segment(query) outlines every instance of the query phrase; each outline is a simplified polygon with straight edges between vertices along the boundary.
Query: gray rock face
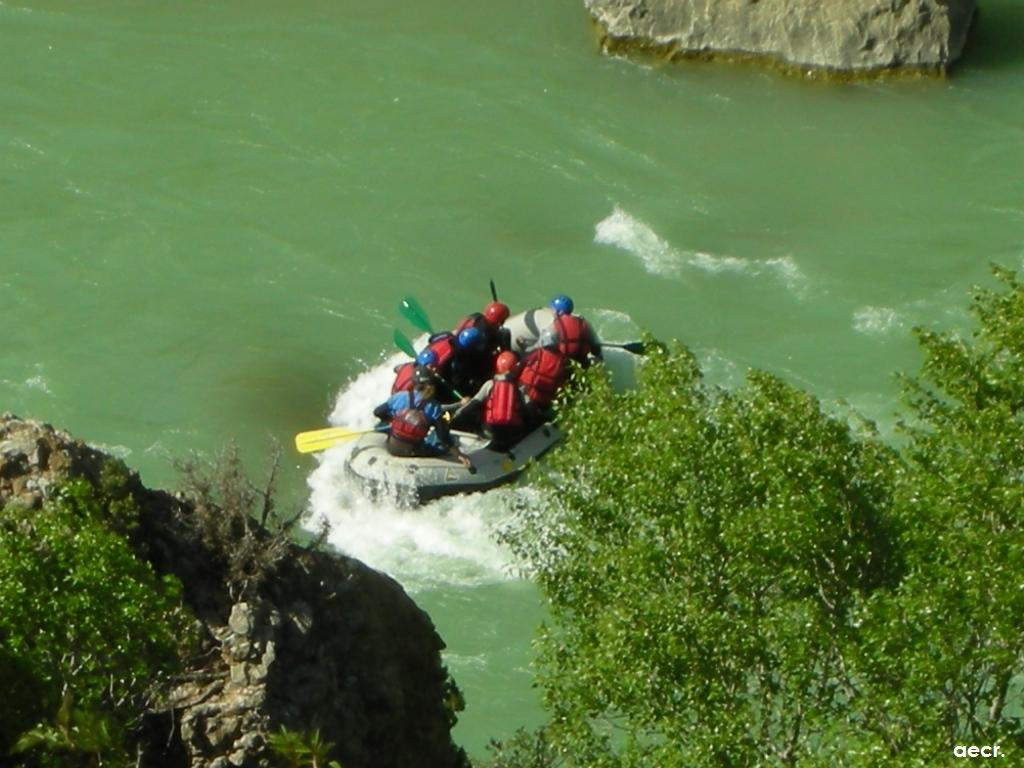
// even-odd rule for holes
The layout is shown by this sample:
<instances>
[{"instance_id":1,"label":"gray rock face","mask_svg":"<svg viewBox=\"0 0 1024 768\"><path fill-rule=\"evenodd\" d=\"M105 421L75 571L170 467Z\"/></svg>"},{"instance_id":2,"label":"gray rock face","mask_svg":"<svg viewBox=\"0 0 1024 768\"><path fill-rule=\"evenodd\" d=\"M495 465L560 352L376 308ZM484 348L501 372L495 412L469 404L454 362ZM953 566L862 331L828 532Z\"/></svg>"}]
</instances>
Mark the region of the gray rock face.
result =
<instances>
[{"instance_id":1,"label":"gray rock face","mask_svg":"<svg viewBox=\"0 0 1024 768\"><path fill-rule=\"evenodd\" d=\"M652 49L671 58L717 54L764 57L795 68L860 74L903 69L942 72L961 55L977 0L584 0L585 5L602 32L605 50Z\"/></svg>"},{"instance_id":2,"label":"gray rock face","mask_svg":"<svg viewBox=\"0 0 1024 768\"><path fill-rule=\"evenodd\" d=\"M246 597L234 595L195 526L195 510L183 499L144 487L134 473L129 476L128 489L142 512L131 543L159 574L173 573L183 584L185 601L199 619L202 649L144 716L145 732L138 757L141 768L275 768L282 763L270 754L266 738L283 726L300 732L318 728L323 740L336 743L334 755L345 768L467 768L467 757L451 740L454 690L439 657L444 645L428 617L394 580L348 557L293 546L272 577ZM0 508L12 504L27 512L38 509L61 482L79 478L97 486L109 457L52 426L0 413Z\"/></svg>"}]
</instances>

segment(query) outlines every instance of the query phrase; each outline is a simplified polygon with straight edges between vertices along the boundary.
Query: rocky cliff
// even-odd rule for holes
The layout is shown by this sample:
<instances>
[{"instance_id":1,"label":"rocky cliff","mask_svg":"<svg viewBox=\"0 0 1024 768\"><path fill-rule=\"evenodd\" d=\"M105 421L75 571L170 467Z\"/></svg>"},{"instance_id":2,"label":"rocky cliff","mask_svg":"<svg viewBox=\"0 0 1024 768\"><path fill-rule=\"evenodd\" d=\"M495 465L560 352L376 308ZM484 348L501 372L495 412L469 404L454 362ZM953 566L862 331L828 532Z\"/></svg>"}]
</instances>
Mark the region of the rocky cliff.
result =
<instances>
[{"instance_id":1,"label":"rocky cliff","mask_svg":"<svg viewBox=\"0 0 1024 768\"><path fill-rule=\"evenodd\" d=\"M175 574L184 585L185 599L199 620L202 648L146 718L146 733L138 764L166 768L262 768L273 765L266 737L281 726L300 731L318 728L322 739L336 744L334 755L345 768L458 768L467 762L450 737L456 691L439 659L443 645L430 620L392 579L350 558L288 544L270 576L244 588L224 574L224 554L212 550L200 527L196 506L183 497L144 488L136 475L129 475L130 492L142 512L132 545L160 573ZM6 414L0 417L0 507L13 503L29 511L40 506L58 483L75 477L97 484L108 457L62 431Z\"/></svg>"},{"instance_id":2,"label":"rocky cliff","mask_svg":"<svg viewBox=\"0 0 1024 768\"><path fill-rule=\"evenodd\" d=\"M944 72L962 53L977 0L583 0L602 33L603 48L610 51L647 49L671 59L718 55L765 58L799 70L861 74L900 70Z\"/></svg>"}]
</instances>

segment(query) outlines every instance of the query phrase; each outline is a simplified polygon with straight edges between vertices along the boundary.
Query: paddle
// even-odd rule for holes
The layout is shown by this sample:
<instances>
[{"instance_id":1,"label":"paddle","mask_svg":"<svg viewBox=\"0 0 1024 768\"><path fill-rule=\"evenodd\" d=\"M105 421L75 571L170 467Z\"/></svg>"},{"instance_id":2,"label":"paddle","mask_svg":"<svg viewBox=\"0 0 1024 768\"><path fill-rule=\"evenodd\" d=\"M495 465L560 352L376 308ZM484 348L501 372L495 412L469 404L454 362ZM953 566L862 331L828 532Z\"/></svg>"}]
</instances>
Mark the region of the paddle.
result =
<instances>
[{"instance_id":1,"label":"paddle","mask_svg":"<svg viewBox=\"0 0 1024 768\"><path fill-rule=\"evenodd\" d=\"M497 302L498 298L494 281L493 279L490 279L490 288L493 301Z\"/></svg>"},{"instance_id":2,"label":"paddle","mask_svg":"<svg viewBox=\"0 0 1024 768\"><path fill-rule=\"evenodd\" d=\"M399 330L395 329L393 335L393 339L396 347L401 351L413 358L417 357L416 351L411 341L402 333Z\"/></svg>"},{"instance_id":3,"label":"paddle","mask_svg":"<svg viewBox=\"0 0 1024 768\"><path fill-rule=\"evenodd\" d=\"M604 347L619 348L638 355L646 354L649 344L642 342L620 343L612 343L602 341L599 346Z\"/></svg>"},{"instance_id":4,"label":"paddle","mask_svg":"<svg viewBox=\"0 0 1024 768\"><path fill-rule=\"evenodd\" d=\"M399 312L413 325L417 328L429 334L433 335L434 331L430 322L424 310L412 296L406 296L399 305Z\"/></svg>"},{"instance_id":5,"label":"paddle","mask_svg":"<svg viewBox=\"0 0 1024 768\"><path fill-rule=\"evenodd\" d=\"M352 439L360 435L369 433L376 430L353 430L342 428L326 428L298 433L295 437L295 446L298 452L306 454L324 450L342 442Z\"/></svg>"}]
</instances>

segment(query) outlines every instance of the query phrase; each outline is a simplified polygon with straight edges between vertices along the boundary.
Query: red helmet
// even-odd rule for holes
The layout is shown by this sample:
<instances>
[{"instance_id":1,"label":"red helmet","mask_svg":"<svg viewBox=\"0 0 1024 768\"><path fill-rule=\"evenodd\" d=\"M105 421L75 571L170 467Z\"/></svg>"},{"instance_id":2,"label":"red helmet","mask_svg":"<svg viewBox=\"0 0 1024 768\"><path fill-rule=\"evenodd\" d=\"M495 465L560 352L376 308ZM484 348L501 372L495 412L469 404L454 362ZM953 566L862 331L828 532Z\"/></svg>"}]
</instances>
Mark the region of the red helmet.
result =
<instances>
[{"instance_id":1,"label":"red helmet","mask_svg":"<svg viewBox=\"0 0 1024 768\"><path fill-rule=\"evenodd\" d=\"M505 374L512 370L518 365L519 359L515 352L509 351L504 351L498 355L495 360L494 367L496 374Z\"/></svg>"},{"instance_id":2,"label":"red helmet","mask_svg":"<svg viewBox=\"0 0 1024 768\"><path fill-rule=\"evenodd\" d=\"M508 306L500 302L495 301L488 304L483 311L483 315L486 321L492 325L499 326L503 324L510 314Z\"/></svg>"}]
</instances>

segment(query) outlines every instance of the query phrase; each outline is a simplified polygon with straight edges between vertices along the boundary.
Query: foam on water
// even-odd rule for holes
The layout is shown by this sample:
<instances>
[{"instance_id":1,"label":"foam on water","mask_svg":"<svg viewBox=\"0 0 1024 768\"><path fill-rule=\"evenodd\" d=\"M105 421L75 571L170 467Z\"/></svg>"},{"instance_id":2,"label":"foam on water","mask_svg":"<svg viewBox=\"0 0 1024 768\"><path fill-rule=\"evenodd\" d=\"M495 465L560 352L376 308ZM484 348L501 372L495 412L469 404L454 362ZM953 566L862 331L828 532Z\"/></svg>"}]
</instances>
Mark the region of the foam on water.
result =
<instances>
[{"instance_id":1,"label":"foam on water","mask_svg":"<svg viewBox=\"0 0 1024 768\"><path fill-rule=\"evenodd\" d=\"M484 493L448 497L411 509L388 499L369 500L345 468L355 440L338 445L317 455L318 465L306 480L311 491L306 527L316 532L325 521L330 527L329 541L335 548L399 579L412 592L448 584L467 586L501 582L517 578L518 566L512 553L498 542L498 531L509 521L513 505L538 504L536 493L526 486L511 485ZM399 353L371 366L340 390L329 418L330 425L359 430L373 428L372 408L388 396L396 365L409 359ZM637 330L628 315L612 310L596 309L593 313L600 335L613 341L623 336L633 338ZM607 349L604 357L616 388L630 387L635 380L635 356L620 349ZM422 338L413 343L420 348L424 342Z\"/></svg>"},{"instance_id":2,"label":"foam on water","mask_svg":"<svg viewBox=\"0 0 1024 768\"><path fill-rule=\"evenodd\" d=\"M595 228L595 242L620 248L639 258L645 269L652 274L665 277L676 277L681 273L686 263L686 257L657 235L653 229L616 206L611 215L599 222Z\"/></svg>"},{"instance_id":3,"label":"foam on water","mask_svg":"<svg viewBox=\"0 0 1024 768\"><path fill-rule=\"evenodd\" d=\"M595 242L620 248L638 258L648 272L661 277L672 278L681 276L688 267L712 274L737 273L755 277L769 273L781 281L790 290L798 294L804 289L806 278L793 258L789 256L758 260L745 259L739 257L678 249L663 239L647 224L616 206L611 214L595 226Z\"/></svg>"},{"instance_id":4,"label":"foam on water","mask_svg":"<svg viewBox=\"0 0 1024 768\"><path fill-rule=\"evenodd\" d=\"M45 378L40 373L25 380L24 385L29 388L38 390L47 394L53 394Z\"/></svg>"},{"instance_id":5,"label":"foam on water","mask_svg":"<svg viewBox=\"0 0 1024 768\"><path fill-rule=\"evenodd\" d=\"M329 542L342 551L398 578L408 590L416 591L443 584L474 585L513 579L514 557L496 541L496 529L508 518L512 498L523 490L514 487L478 494L445 498L415 509L404 508L390 500L368 500L344 467L353 445L350 441L319 454L319 465L309 476L311 514L306 524L313 531L325 520L331 527ZM355 429L367 429L373 426L372 408L385 399L394 376L393 367L408 358L396 355L364 372L340 391L329 420L332 425Z\"/></svg>"},{"instance_id":6,"label":"foam on water","mask_svg":"<svg viewBox=\"0 0 1024 768\"><path fill-rule=\"evenodd\" d=\"M888 335L894 331L901 329L905 325L903 317L895 309L888 307L865 306L857 309L853 315L853 328L857 331L866 335L883 336Z\"/></svg>"}]
</instances>

